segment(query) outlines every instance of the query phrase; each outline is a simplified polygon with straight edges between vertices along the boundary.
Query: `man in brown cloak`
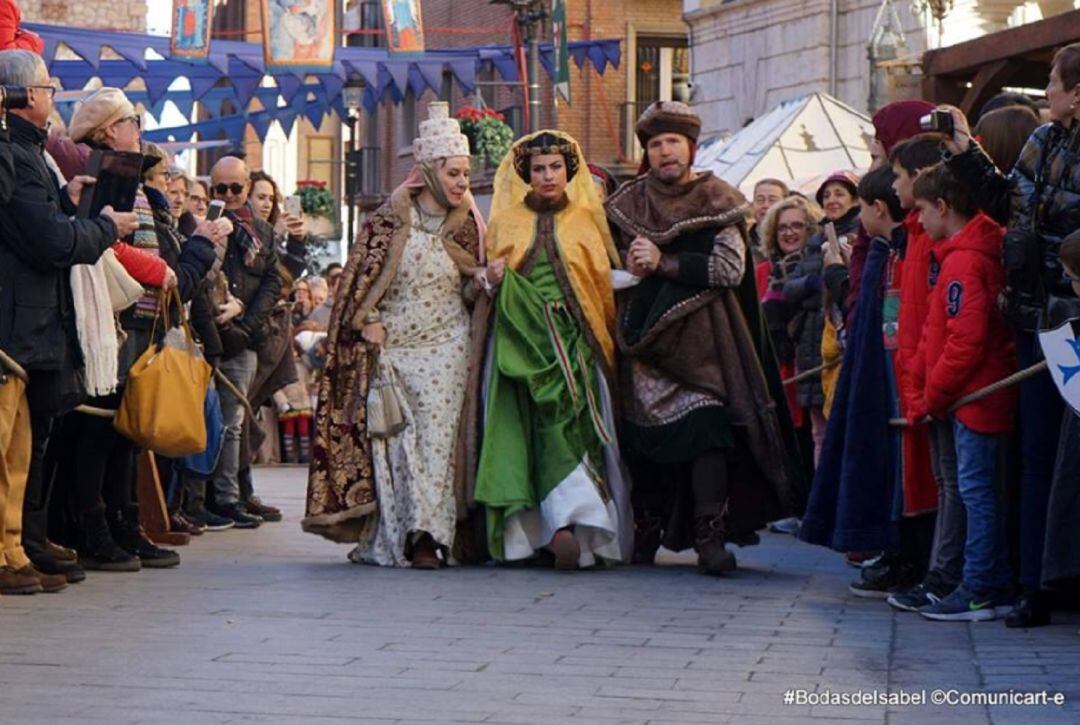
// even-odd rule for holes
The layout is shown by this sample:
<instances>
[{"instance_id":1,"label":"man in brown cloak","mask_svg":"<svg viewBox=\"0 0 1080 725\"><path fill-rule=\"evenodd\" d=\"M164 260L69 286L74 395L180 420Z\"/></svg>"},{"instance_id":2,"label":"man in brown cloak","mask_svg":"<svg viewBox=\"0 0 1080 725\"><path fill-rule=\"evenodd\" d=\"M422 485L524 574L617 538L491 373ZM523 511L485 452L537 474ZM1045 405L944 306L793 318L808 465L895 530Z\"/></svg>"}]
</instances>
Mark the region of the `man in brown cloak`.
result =
<instances>
[{"instance_id":1,"label":"man in brown cloak","mask_svg":"<svg viewBox=\"0 0 1080 725\"><path fill-rule=\"evenodd\" d=\"M661 543L671 550L696 549L702 573L717 574L735 569L735 556L724 547L726 542L744 545L758 541L755 532L767 522L800 511L806 491L798 473L795 437L785 406L776 360L762 322L745 227L747 203L738 190L709 173L690 169L701 122L687 105L675 102L656 102L639 119L636 132L646 152L643 174L614 193L605 206L628 270L642 280L620 294L617 327L622 395L621 438L634 480L635 560L650 563Z\"/></svg>"}]
</instances>

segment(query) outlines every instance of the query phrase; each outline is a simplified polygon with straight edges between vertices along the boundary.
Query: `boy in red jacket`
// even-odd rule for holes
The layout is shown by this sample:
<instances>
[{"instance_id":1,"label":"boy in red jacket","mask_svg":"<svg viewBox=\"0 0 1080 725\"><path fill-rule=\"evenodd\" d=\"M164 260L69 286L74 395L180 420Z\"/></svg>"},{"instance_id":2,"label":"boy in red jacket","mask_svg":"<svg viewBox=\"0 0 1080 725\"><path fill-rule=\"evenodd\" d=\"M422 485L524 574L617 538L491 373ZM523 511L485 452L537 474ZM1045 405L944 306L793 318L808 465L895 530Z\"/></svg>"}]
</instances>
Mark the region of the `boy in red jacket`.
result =
<instances>
[{"instance_id":1,"label":"boy in red jacket","mask_svg":"<svg viewBox=\"0 0 1080 725\"><path fill-rule=\"evenodd\" d=\"M998 607L1007 613L1011 598L1002 506L997 489L999 459L1013 422L1016 399L1015 387L1009 387L953 410L957 401L1016 372L1015 349L1011 333L996 304L1005 282L1001 259L1004 229L974 207L967 193L942 163L923 172L914 183L913 193L923 227L934 242L931 252L939 269L913 371L914 383L924 396L909 409L909 420L916 423L928 414L952 424L958 486L967 516L962 582L951 594L918 610L925 618L942 621L976 621L996 619ZM947 465L948 452L942 451L941 465Z\"/></svg>"}]
</instances>

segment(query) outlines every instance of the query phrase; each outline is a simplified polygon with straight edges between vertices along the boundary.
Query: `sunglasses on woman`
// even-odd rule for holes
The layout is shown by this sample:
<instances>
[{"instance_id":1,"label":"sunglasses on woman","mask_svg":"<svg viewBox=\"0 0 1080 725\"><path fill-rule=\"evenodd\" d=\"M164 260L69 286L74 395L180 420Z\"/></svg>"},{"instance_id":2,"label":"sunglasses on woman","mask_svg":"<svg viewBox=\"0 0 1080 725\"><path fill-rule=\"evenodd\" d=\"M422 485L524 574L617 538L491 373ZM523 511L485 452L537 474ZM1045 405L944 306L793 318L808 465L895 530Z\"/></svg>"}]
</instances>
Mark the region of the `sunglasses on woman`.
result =
<instances>
[{"instance_id":1,"label":"sunglasses on woman","mask_svg":"<svg viewBox=\"0 0 1080 725\"><path fill-rule=\"evenodd\" d=\"M244 184L238 183L226 184L220 183L212 187L217 196L224 196L229 193L234 196L238 196L243 192L246 187Z\"/></svg>"}]
</instances>

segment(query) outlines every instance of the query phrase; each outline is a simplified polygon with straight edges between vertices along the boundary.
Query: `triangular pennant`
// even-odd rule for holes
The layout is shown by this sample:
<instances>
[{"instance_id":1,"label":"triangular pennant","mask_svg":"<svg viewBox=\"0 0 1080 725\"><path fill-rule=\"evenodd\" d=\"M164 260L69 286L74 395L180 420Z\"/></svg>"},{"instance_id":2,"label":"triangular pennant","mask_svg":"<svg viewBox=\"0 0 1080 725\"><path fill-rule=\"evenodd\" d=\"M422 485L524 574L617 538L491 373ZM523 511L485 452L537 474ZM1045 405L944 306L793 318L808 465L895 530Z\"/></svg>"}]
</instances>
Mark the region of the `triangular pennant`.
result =
<instances>
[{"instance_id":1,"label":"triangular pennant","mask_svg":"<svg viewBox=\"0 0 1080 725\"><path fill-rule=\"evenodd\" d=\"M508 82L515 82L519 81L519 75L517 63L511 54L508 52L495 57L492 60L502 79Z\"/></svg>"},{"instance_id":2,"label":"triangular pennant","mask_svg":"<svg viewBox=\"0 0 1080 725\"><path fill-rule=\"evenodd\" d=\"M191 86L191 90L194 100L200 100L213 88L219 79L211 77L199 77L197 78L189 78Z\"/></svg>"},{"instance_id":3,"label":"triangular pennant","mask_svg":"<svg viewBox=\"0 0 1080 725\"><path fill-rule=\"evenodd\" d=\"M363 100L363 106L365 110L369 115L373 115L377 112L378 106L378 99L374 91L371 87L367 87L364 89ZM345 118L345 114L340 117Z\"/></svg>"},{"instance_id":4,"label":"triangular pennant","mask_svg":"<svg viewBox=\"0 0 1080 725\"><path fill-rule=\"evenodd\" d=\"M100 55L102 44L100 41L96 41L79 36L77 37L65 38L63 42L69 49L96 69L100 67Z\"/></svg>"},{"instance_id":5,"label":"triangular pennant","mask_svg":"<svg viewBox=\"0 0 1080 725\"><path fill-rule=\"evenodd\" d=\"M144 76L148 99L150 103L155 103L167 93L169 87L175 78L150 74Z\"/></svg>"},{"instance_id":6,"label":"triangular pennant","mask_svg":"<svg viewBox=\"0 0 1080 725\"><path fill-rule=\"evenodd\" d=\"M51 37L43 38L45 44L42 55L47 67L51 68L54 61L57 49L60 43L58 39Z\"/></svg>"},{"instance_id":7,"label":"triangular pennant","mask_svg":"<svg viewBox=\"0 0 1080 725\"><path fill-rule=\"evenodd\" d=\"M340 94L344 85L344 79L332 74L326 74L319 78L327 99L334 99Z\"/></svg>"},{"instance_id":8,"label":"triangular pennant","mask_svg":"<svg viewBox=\"0 0 1080 725\"><path fill-rule=\"evenodd\" d=\"M441 95L444 69L444 63L440 62L436 63L417 63L416 66L430 89L437 95Z\"/></svg>"},{"instance_id":9,"label":"triangular pennant","mask_svg":"<svg viewBox=\"0 0 1080 725\"><path fill-rule=\"evenodd\" d=\"M550 78L554 79L555 75L555 67L554 63L553 52L540 53L540 61L543 68Z\"/></svg>"},{"instance_id":10,"label":"triangular pennant","mask_svg":"<svg viewBox=\"0 0 1080 725\"><path fill-rule=\"evenodd\" d=\"M391 61L380 65L386 69L393 81L394 85L401 96L404 96L408 87L408 80L411 63L404 61Z\"/></svg>"},{"instance_id":11,"label":"triangular pennant","mask_svg":"<svg viewBox=\"0 0 1080 725\"><path fill-rule=\"evenodd\" d=\"M265 141L272 120L269 114L265 112L258 113L249 115L247 119L249 124L254 132L261 142Z\"/></svg>"},{"instance_id":12,"label":"triangular pennant","mask_svg":"<svg viewBox=\"0 0 1080 725\"><path fill-rule=\"evenodd\" d=\"M214 89L200 98L199 101L203 109L212 117L218 117L222 116L222 107L227 98L224 94L217 92L222 89Z\"/></svg>"},{"instance_id":13,"label":"triangular pennant","mask_svg":"<svg viewBox=\"0 0 1080 725\"><path fill-rule=\"evenodd\" d=\"M456 79L466 93L470 93L475 89L476 69L477 61L473 58L451 61L449 64L451 71Z\"/></svg>"},{"instance_id":14,"label":"triangular pennant","mask_svg":"<svg viewBox=\"0 0 1080 725\"><path fill-rule=\"evenodd\" d=\"M258 76L250 76L232 75L230 78L232 85L235 90L235 96L238 104L241 109L246 109L251 98L259 86L262 78Z\"/></svg>"},{"instance_id":15,"label":"triangular pennant","mask_svg":"<svg viewBox=\"0 0 1080 725\"><path fill-rule=\"evenodd\" d=\"M183 115L185 119L191 119L194 109L194 99L192 95L189 91L181 91L174 94L170 93L167 97L174 105L177 109L179 113Z\"/></svg>"},{"instance_id":16,"label":"triangular pennant","mask_svg":"<svg viewBox=\"0 0 1080 725\"><path fill-rule=\"evenodd\" d=\"M309 103L303 113L303 114L311 123L314 129L318 131L322 123L326 110L326 106L321 104L313 103Z\"/></svg>"},{"instance_id":17,"label":"triangular pennant","mask_svg":"<svg viewBox=\"0 0 1080 725\"><path fill-rule=\"evenodd\" d=\"M262 105L264 109L269 109L276 108L278 104L278 100L280 93L277 87L260 87L255 91L254 96Z\"/></svg>"},{"instance_id":18,"label":"triangular pennant","mask_svg":"<svg viewBox=\"0 0 1080 725\"><path fill-rule=\"evenodd\" d=\"M159 99L156 103L150 104L147 108L147 113L154 119L156 123L160 123L162 115L165 109L166 104L165 99ZM129 100L132 100L130 96L129 94Z\"/></svg>"},{"instance_id":19,"label":"triangular pennant","mask_svg":"<svg viewBox=\"0 0 1080 725\"><path fill-rule=\"evenodd\" d=\"M147 66L145 45L141 44L133 44L121 42L115 42L107 46L122 57L130 62L142 71L147 70Z\"/></svg>"},{"instance_id":20,"label":"triangular pennant","mask_svg":"<svg viewBox=\"0 0 1080 725\"><path fill-rule=\"evenodd\" d=\"M598 44L590 45L588 51L588 56L598 74L603 74L607 63L608 58L607 54L602 46Z\"/></svg>"},{"instance_id":21,"label":"triangular pennant","mask_svg":"<svg viewBox=\"0 0 1080 725\"><path fill-rule=\"evenodd\" d=\"M227 117L221 121L221 127L228 139L240 142L243 140L244 131L247 124L247 120L245 116L241 115Z\"/></svg>"},{"instance_id":22,"label":"triangular pennant","mask_svg":"<svg viewBox=\"0 0 1080 725\"><path fill-rule=\"evenodd\" d=\"M277 115L276 119L280 125L282 130L287 138L291 135L297 116L296 112L289 110L285 110Z\"/></svg>"},{"instance_id":23,"label":"triangular pennant","mask_svg":"<svg viewBox=\"0 0 1080 725\"><path fill-rule=\"evenodd\" d=\"M221 52L217 53L214 52L214 45L211 41L210 53L206 60L207 63L223 75L229 75L230 71L230 56L226 53Z\"/></svg>"},{"instance_id":24,"label":"triangular pennant","mask_svg":"<svg viewBox=\"0 0 1080 725\"><path fill-rule=\"evenodd\" d=\"M368 61L346 61L345 65L349 67L356 73L360 74L368 85L372 87L378 87L380 80L379 65L374 61Z\"/></svg>"},{"instance_id":25,"label":"triangular pennant","mask_svg":"<svg viewBox=\"0 0 1080 725\"><path fill-rule=\"evenodd\" d=\"M618 69L621 62L622 55L621 44L617 39L613 41L606 41L602 43L609 62L614 68Z\"/></svg>"},{"instance_id":26,"label":"triangular pennant","mask_svg":"<svg viewBox=\"0 0 1080 725\"><path fill-rule=\"evenodd\" d=\"M414 63L410 68L408 79L408 85L415 97L419 98L428 88L428 83ZM435 92L438 93L437 89Z\"/></svg>"},{"instance_id":27,"label":"triangular pennant","mask_svg":"<svg viewBox=\"0 0 1080 725\"><path fill-rule=\"evenodd\" d=\"M580 69L586 60L588 47L585 45L578 45L569 49L570 54L574 62Z\"/></svg>"},{"instance_id":28,"label":"triangular pennant","mask_svg":"<svg viewBox=\"0 0 1080 725\"><path fill-rule=\"evenodd\" d=\"M57 103L55 107L58 113L64 122L65 126L69 126L75 109L75 103Z\"/></svg>"},{"instance_id":29,"label":"triangular pennant","mask_svg":"<svg viewBox=\"0 0 1080 725\"><path fill-rule=\"evenodd\" d=\"M280 94L284 99L286 103L290 103L302 85L302 80L297 78L291 74L275 75L275 79Z\"/></svg>"}]
</instances>

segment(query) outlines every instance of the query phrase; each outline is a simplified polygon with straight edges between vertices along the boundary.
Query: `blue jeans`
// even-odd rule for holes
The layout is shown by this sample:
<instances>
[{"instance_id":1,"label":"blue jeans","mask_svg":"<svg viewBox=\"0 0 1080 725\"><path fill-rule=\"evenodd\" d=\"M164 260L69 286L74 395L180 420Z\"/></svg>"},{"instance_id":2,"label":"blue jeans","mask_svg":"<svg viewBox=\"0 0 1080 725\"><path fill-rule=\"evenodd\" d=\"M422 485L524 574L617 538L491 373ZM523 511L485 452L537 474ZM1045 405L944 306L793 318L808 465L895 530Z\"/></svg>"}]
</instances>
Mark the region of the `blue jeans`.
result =
<instances>
[{"instance_id":1,"label":"blue jeans","mask_svg":"<svg viewBox=\"0 0 1080 725\"><path fill-rule=\"evenodd\" d=\"M932 457L931 463L938 490L938 505L930 566L930 571L947 587L954 587L961 582L963 574L964 552L966 541L966 512L957 481L957 453L952 422L934 420L928 425Z\"/></svg>"},{"instance_id":2,"label":"blue jeans","mask_svg":"<svg viewBox=\"0 0 1080 725\"><path fill-rule=\"evenodd\" d=\"M216 503L221 507L235 505L240 501L240 486L238 477L240 461L240 442L245 415L245 409L239 399L226 386L220 386L219 391L225 432L221 456L217 468L212 477L213 486L216 493ZM243 393L247 394L256 372L257 364L257 356L254 350L246 350L241 353L220 363L218 370Z\"/></svg>"},{"instance_id":3,"label":"blue jeans","mask_svg":"<svg viewBox=\"0 0 1080 725\"><path fill-rule=\"evenodd\" d=\"M976 594L986 594L1010 587L1010 574L1006 552L1003 510L997 484L1000 456L1005 438L1000 436L980 434L969 429L958 420L953 419L957 464L957 483L967 516L967 527L964 551L963 582L965 589Z\"/></svg>"}]
</instances>

